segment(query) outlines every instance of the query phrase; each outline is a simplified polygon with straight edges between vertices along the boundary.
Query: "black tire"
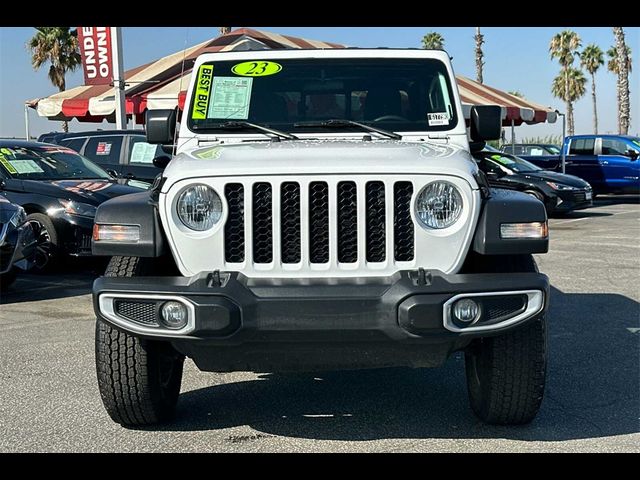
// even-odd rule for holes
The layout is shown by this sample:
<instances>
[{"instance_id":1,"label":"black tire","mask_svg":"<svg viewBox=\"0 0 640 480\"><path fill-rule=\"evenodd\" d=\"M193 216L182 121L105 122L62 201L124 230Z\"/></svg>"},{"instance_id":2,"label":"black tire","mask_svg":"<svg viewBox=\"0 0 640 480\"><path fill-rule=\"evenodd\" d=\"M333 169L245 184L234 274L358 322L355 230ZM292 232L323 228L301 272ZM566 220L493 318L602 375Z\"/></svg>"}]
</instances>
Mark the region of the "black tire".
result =
<instances>
[{"instance_id":1,"label":"black tire","mask_svg":"<svg viewBox=\"0 0 640 480\"><path fill-rule=\"evenodd\" d=\"M117 329L98 319L96 324L95 345L98 386L104 406L113 420L125 426L144 426L169 420L173 417L180 391L183 369L184 356L175 351L169 343L142 339ZM105 276L130 277L148 274L152 269L149 259L116 256L112 258L105 272Z\"/></svg>"},{"instance_id":2,"label":"black tire","mask_svg":"<svg viewBox=\"0 0 640 480\"><path fill-rule=\"evenodd\" d=\"M490 424L511 425L526 424L534 419L541 405L544 393L547 359L546 319L542 316L507 334L475 340L465 351L465 364L468 392L472 410L483 421ZM495 257L493 271L529 272L538 271L532 255Z\"/></svg>"},{"instance_id":3,"label":"black tire","mask_svg":"<svg viewBox=\"0 0 640 480\"><path fill-rule=\"evenodd\" d=\"M38 243L36 247L35 262L33 269L33 273L45 273L53 271L57 265L59 261L60 252L58 240L58 236L53 223L47 215L39 213L28 214L26 219L32 226Z\"/></svg>"},{"instance_id":4,"label":"black tire","mask_svg":"<svg viewBox=\"0 0 640 480\"><path fill-rule=\"evenodd\" d=\"M15 268L11 268L11 269L4 273L0 275L0 291L5 291L12 284L13 284L16 279L17 273Z\"/></svg>"}]
</instances>

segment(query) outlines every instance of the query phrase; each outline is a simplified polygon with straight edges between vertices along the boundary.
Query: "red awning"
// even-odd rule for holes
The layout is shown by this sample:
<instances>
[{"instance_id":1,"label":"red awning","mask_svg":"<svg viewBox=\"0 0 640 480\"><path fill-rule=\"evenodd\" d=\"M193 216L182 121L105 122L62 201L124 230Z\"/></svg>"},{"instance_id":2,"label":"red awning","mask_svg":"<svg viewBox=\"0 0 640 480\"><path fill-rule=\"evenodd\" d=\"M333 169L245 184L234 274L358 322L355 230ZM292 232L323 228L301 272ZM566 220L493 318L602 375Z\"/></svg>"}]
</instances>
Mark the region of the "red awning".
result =
<instances>
[{"instance_id":1,"label":"red awning","mask_svg":"<svg viewBox=\"0 0 640 480\"><path fill-rule=\"evenodd\" d=\"M242 28L125 72L126 111L129 116L135 114L138 120L143 120L146 109L183 108L192 68L197 57L206 52L241 50L319 48L345 48L344 45L283 35L276 33ZM115 105L115 95L113 87L103 86L80 86L45 98L28 101L27 105L36 109L39 115L54 120L77 118L81 121L114 121ZM503 125L528 123L555 122L556 116L553 110L461 76L456 77L465 115L468 120L471 105L498 105L502 107Z\"/></svg>"}]
</instances>

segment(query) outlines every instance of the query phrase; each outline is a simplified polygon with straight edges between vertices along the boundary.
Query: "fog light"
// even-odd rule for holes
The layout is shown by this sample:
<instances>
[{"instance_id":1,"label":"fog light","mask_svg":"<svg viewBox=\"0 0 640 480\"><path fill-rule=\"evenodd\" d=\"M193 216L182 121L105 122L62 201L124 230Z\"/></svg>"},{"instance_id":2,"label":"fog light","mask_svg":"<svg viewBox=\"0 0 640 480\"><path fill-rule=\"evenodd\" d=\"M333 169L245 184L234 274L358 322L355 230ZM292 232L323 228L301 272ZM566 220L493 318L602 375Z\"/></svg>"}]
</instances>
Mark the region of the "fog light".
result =
<instances>
[{"instance_id":1,"label":"fog light","mask_svg":"<svg viewBox=\"0 0 640 480\"><path fill-rule=\"evenodd\" d=\"M453 314L457 320L462 322L469 323L477 320L480 314L480 307L477 302L471 299L467 298L457 301L453 306Z\"/></svg>"},{"instance_id":2,"label":"fog light","mask_svg":"<svg viewBox=\"0 0 640 480\"><path fill-rule=\"evenodd\" d=\"M188 315L187 307L183 303L175 301L168 301L161 306L161 318L164 326L171 329L181 329L187 325Z\"/></svg>"},{"instance_id":3,"label":"fog light","mask_svg":"<svg viewBox=\"0 0 640 480\"><path fill-rule=\"evenodd\" d=\"M503 239L540 239L547 238L548 234L548 225L546 221L544 222L518 223L504 223L500 225L500 237Z\"/></svg>"}]
</instances>

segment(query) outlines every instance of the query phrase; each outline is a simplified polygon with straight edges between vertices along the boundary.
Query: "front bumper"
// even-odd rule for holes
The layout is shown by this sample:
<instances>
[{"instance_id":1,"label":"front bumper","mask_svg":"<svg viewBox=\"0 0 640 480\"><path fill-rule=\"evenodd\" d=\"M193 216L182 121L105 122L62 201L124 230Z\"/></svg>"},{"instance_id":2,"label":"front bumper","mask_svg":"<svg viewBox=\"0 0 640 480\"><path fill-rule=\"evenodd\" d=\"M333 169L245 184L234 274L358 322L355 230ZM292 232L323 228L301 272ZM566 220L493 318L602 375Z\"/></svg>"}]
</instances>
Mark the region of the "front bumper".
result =
<instances>
[{"instance_id":1,"label":"front bumper","mask_svg":"<svg viewBox=\"0 0 640 480\"><path fill-rule=\"evenodd\" d=\"M65 214L55 217L51 217L56 229L59 239L60 245L64 253L73 256L91 256L91 242L94 218Z\"/></svg>"},{"instance_id":2,"label":"front bumper","mask_svg":"<svg viewBox=\"0 0 640 480\"><path fill-rule=\"evenodd\" d=\"M34 265L34 261L37 244L32 227L29 223L25 223L18 228L14 228L9 224L4 224L0 230L0 274L6 273L13 267L17 267L23 270L28 270Z\"/></svg>"},{"instance_id":3,"label":"front bumper","mask_svg":"<svg viewBox=\"0 0 640 480\"><path fill-rule=\"evenodd\" d=\"M474 338L502 333L541 316L546 309L549 295L549 284L546 276L539 273L446 275L436 271L402 271L388 277L345 279L262 279L248 278L236 272L203 274L192 277L101 277L94 282L93 293L95 312L100 319L137 336L169 340L180 351L193 358L201 369L220 371L242 369L265 371L284 369L346 367L350 368L397 365L432 366L441 363L451 352L465 347ZM505 316L491 319L489 314L474 325L466 326L451 319L452 299L464 296L474 297L490 312L489 301L495 302L498 313L507 311L499 302L522 298L522 303ZM160 305L167 300L177 300L187 305L189 313L188 325L180 331L172 331L153 323L153 317L159 315Z\"/></svg>"},{"instance_id":4,"label":"front bumper","mask_svg":"<svg viewBox=\"0 0 640 480\"><path fill-rule=\"evenodd\" d=\"M593 195L592 190L581 190L555 191L556 196L552 200L549 211L555 213L564 213L576 210L588 208L593 206Z\"/></svg>"}]
</instances>

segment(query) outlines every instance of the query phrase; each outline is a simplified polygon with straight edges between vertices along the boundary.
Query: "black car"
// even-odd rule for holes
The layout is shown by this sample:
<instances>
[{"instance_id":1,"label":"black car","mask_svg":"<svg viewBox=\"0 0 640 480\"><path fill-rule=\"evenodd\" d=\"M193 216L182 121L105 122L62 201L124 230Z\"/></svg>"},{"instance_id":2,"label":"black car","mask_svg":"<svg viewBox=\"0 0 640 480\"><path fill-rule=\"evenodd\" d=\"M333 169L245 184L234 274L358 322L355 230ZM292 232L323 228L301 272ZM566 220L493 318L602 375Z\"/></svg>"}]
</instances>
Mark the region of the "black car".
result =
<instances>
[{"instance_id":1,"label":"black car","mask_svg":"<svg viewBox=\"0 0 640 480\"><path fill-rule=\"evenodd\" d=\"M78 152L114 175L125 178L151 182L163 170L153 165L153 159L158 156L167 155L159 145L153 145L146 142L146 133L142 130L99 130L69 133L58 133L54 132L42 134L37 141L62 145Z\"/></svg>"},{"instance_id":2,"label":"black car","mask_svg":"<svg viewBox=\"0 0 640 480\"><path fill-rule=\"evenodd\" d=\"M91 237L96 209L102 202L120 195L140 192L149 188L150 184L136 180L116 179L97 165L70 149L56 145L14 140L0 140L0 195L12 202L22 206L27 214L27 220L32 226L38 242L36 257L36 268L41 269L49 268L61 255L86 256L91 255Z\"/></svg>"},{"instance_id":3,"label":"black car","mask_svg":"<svg viewBox=\"0 0 640 480\"><path fill-rule=\"evenodd\" d=\"M586 208L592 205L592 189L589 183L575 176L545 170L519 157L487 148L473 154L480 168L488 178L490 186L498 188L522 191L537 198L545 204L548 215L556 213L565 213L573 210Z\"/></svg>"},{"instance_id":4,"label":"black car","mask_svg":"<svg viewBox=\"0 0 640 480\"><path fill-rule=\"evenodd\" d=\"M514 144L509 143L502 146L502 151L509 154L532 156L539 156L560 155L561 151L559 146L551 144Z\"/></svg>"},{"instance_id":5,"label":"black car","mask_svg":"<svg viewBox=\"0 0 640 480\"><path fill-rule=\"evenodd\" d=\"M6 289L15 279L17 268L27 270L33 266L36 248L36 240L30 223L26 221L26 211L18 205L12 203L0 196L0 289Z\"/></svg>"}]
</instances>

